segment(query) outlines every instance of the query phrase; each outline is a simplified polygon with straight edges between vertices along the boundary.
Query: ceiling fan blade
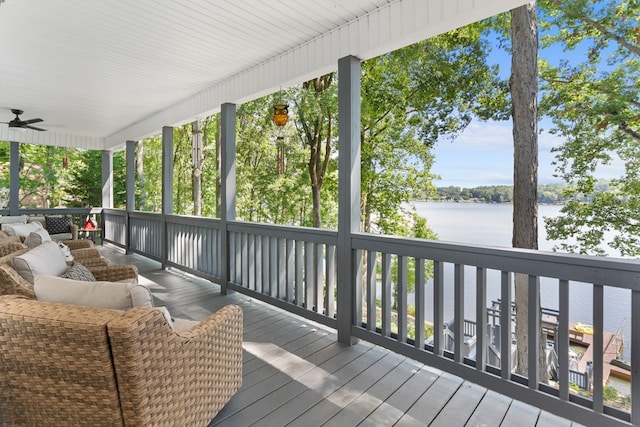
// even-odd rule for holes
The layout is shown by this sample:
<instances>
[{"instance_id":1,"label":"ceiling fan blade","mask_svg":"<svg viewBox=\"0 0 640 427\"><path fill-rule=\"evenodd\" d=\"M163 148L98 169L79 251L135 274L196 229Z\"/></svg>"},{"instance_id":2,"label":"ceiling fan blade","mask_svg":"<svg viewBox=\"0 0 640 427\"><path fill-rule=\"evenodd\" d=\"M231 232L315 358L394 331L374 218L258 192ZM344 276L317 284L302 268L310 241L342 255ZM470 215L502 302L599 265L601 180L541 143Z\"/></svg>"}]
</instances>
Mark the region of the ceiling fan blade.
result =
<instances>
[{"instance_id":1,"label":"ceiling fan blade","mask_svg":"<svg viewBox=\"0 0 640 427\"><path fill-rule=\"evenodd\" d=\"M35 123L41 122L44 120L40 118L34 118L36 119L31 119L22 121L22 124L27 125Z\"/></svg>"},{"instance_id":2,"label":"ceiling fan blade","mask_svg":"<svg viewBox=\"0 0 640 427\"><path fill-rule=\"evenodd\" d=\"M26 125L22 126L22 127L34 130L41 131L47 131L47 129L40 128L28 125Z\"/></svg>"}]
</instances>

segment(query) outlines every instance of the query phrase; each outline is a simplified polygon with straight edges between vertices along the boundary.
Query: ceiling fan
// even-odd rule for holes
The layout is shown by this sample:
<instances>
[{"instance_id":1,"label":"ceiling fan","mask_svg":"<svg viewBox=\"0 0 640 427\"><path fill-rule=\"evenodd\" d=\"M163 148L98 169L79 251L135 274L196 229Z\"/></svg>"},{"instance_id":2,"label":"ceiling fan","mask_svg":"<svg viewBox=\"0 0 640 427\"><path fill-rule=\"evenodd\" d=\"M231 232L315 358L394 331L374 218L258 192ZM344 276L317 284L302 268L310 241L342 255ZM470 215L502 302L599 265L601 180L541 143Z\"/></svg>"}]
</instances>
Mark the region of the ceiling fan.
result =
<instances>
[{"instance_id":1,"label":"ceiling fan","mask_svg":"<svg viewBox=\"0 0 640 427\"><path fill-rule=\"evenodd\" d=\"M23 110L17 109L11 109L12 113L16 115L14 119L9 122L0 122L2 123L6 123L11 130L11 128L18 129L30 129L40 131L46 131L46 129L36 127L30 125L44 121L40 118L25 120L20 119L19 115L23 114Z\"/></svg>"}]
</instances>

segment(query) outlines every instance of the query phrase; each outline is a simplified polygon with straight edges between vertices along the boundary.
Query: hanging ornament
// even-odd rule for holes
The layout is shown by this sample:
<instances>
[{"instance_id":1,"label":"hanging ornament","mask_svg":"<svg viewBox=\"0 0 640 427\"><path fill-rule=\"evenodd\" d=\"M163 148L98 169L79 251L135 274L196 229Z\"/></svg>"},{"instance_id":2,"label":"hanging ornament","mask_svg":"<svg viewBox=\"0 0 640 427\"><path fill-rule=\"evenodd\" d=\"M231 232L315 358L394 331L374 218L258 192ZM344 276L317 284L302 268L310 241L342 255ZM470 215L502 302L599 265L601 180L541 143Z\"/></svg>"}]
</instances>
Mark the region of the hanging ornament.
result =
<instances>
[{"instance_id":1,"label":"hanging ornament","mask_svg":"<svg viewBox=\"0 0 640 427\"><path fill-rule=\"evenodd\" d=\"M276 139L277 150L278 174L284 174L286 169L286 163L284 145L284 127L288 120L288 105L284 104L276 104L274 107L273 120L276 125L279 129L277 138Z\"/></svg>"}]
</instances>

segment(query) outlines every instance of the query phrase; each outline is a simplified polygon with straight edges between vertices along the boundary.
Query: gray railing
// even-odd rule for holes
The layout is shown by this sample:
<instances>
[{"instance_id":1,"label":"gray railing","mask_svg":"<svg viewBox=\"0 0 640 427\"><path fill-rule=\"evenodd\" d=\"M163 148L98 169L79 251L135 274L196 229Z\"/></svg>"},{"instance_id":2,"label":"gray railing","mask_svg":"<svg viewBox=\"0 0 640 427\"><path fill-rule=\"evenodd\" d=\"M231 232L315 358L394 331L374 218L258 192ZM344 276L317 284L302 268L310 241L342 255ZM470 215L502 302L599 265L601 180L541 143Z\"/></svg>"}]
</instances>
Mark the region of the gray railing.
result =
<instances>
[{"instance_id":1,"label":"gray railing","mask_svg":"<svg viewBox=\"0 0 640 427\"><path fill-rule=\"evenodd\" d=\"M603 398L603 371L605 293L613 289L624 290L630 303L624 316L631 319L631 325L640 324L640 263L633 261L497 248L355 233L351 237L352 251L362 267L349 284L355 297L353 335L459 376L491 389L587 425L598 424L621 425L640 424L640 377L632 376L630 403L631 411L610 406ZM219 220L143 213L124 213L105 209L105 240L119 243L121 236L116 228L129 223L129 249L217 281L228 276L228 287L329 326L336 327L336 255L337 233L332 231L229 221L226 225L226 236L221 235L223 229ZM518 346L512 307L515 280L522 284L530 296L551 293L555 311L558 315L555 342L559 365L556 384L541 382L538 352L543 321L537 298L529 297L527 325L528 368L523 375L517 374L514 349ZM568 314L577 288L588 290L593 329L592 396L581 396L570 391L570 385L578 377L569 371L569 347L571 332ZM631 366L640 366L640 329L631 330L629 346ZM451 320L453 347L445 348L444 324ZM226 267L221 260L222 244L227 244L228 258ZM475 335L475 340L465 340L465 333ZM473 331L469 324L486 325ZM498 299L498 308L492 307L490 302ZM435 331L432 336L425 336L426 329Z\"/></svg>"},{"instance_id":2,"label":"gray railing","mask_svg":"<svg viewBox=\"0 0 640 427\"><path fill-rule=\"evenodd\" d=\"M640 262L629 260L609 259L513 249L503 249L356 233L352 238L352 246L358 258L364 259L362 290L358 289L356 318L363 321L352 328L354 335L542 408L556 408L557 412L584 424L603 423L637 424L640 419L640 378L632 378L630 402L633 409L631 413L605 404L603 396L603 373L604 291L613 288L627 289L631 304L629 309L633 324L640 321ZM512 317L511 302L514 297L514 278L519 275L528 295L528 369L523 376L515 374L511 345L501 345L499 367L487 363L490 339L486 328L477 328L475 355L472 359L465 357L465 316L475 320L477 324L487 325L487 302L498 297L502 300L499 314L501 343L511 343L515 327ZM593 397L586 398L570 392L569 361L569 322L570 290L580 283L582 289L587 283L592 295L593 337ZM559 315L557 347L559 362L558 385L549 385L539 381L538 353L542 321L538 301L541 280L546 292L555 293ZM631 336L631 366L640 366L640 340L637 330ZM442 325L452 319L455 341L453 352L446 350ZM415 316L409 316L408 292L410 275L414 289ZM432 324L434 333L429 346L425 342L425 326ZM370 309L380 299L381 310ZM428 279L428 272L433 270L433 279Z\"/></svg>"}]
</instances>

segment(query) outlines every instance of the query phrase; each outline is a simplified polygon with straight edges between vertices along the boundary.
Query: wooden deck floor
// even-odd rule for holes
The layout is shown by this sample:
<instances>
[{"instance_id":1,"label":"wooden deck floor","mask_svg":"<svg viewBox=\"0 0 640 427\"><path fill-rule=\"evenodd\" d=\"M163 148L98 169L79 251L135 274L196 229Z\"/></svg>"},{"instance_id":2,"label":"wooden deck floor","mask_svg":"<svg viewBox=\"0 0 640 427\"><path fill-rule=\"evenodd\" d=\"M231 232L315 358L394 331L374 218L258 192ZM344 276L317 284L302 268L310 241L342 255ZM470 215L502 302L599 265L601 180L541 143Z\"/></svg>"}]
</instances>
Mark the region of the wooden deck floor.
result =
<instances>
[{"instance_id":1,"label":"wooden deck floor","mask_svg":"<svg viewBox=\"0 0 640 427\"><path fill-rule=\"evenodd\" d=\"M102 247L103 254L115 263L128 263L138 265L142 282L151 286L157 305L166 305L174 316L199 320L226 304L237 304L244 309L244 343L243 386L209 426L393 426L571 426L576 424L458 378L365 342L352 346L339 345L334 331L237 293L221 296L219 286L174 270L161 271L158 264L136 255L124 255L118 248Z\"/></svg>"}]
</instances>

